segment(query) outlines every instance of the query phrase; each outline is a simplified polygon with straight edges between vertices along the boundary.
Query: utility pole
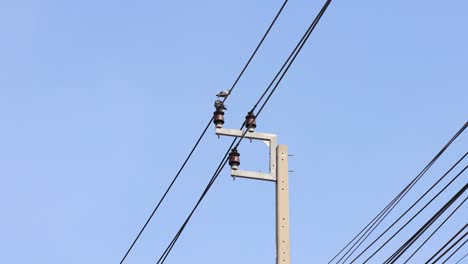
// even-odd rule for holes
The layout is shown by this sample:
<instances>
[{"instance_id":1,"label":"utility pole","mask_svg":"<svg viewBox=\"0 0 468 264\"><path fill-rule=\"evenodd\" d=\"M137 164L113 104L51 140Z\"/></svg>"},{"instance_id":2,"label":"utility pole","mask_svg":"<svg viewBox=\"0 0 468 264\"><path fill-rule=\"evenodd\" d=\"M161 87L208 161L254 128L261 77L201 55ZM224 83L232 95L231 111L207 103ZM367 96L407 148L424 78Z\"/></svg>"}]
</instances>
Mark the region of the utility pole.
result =
<instances>
[{"instance_id":1,"label":"utility pole","mask_svg":"<svg viewBox=\"0 0 468 264\"><path fill-rule=\"evenodd\" d=\"M283 263L284 264L290 264L290 241L289 218L289 195L288 172L288 147L285 145L278 145L277 150L277 168L276 191L276 213L277 243L277 264Z\"/></svg>"},{"instance_id":2,"label":"utility pole","mask_svg":"<svg viewBox=\"0 0 468 264\"><path fill-rule=\"evenodd\" d=\"M231 176L236 177L246 178L269 181L274 181L276 185L276 264L290 264L290 239L289 216L289 197L288 174L288 149L286 145L277 145L277 136L273 134L261 133L256 132L251 128L246 132L242 130L226 129L221 126L216 127L216 134L219 136L245 137L251 140L260 140L266 143L269 148L269 156L270 168L269 173L264 173L252 171L239 170L238 167L240 164L239 154L236 150L230 153Z\"/></svg>"}]
</instances>

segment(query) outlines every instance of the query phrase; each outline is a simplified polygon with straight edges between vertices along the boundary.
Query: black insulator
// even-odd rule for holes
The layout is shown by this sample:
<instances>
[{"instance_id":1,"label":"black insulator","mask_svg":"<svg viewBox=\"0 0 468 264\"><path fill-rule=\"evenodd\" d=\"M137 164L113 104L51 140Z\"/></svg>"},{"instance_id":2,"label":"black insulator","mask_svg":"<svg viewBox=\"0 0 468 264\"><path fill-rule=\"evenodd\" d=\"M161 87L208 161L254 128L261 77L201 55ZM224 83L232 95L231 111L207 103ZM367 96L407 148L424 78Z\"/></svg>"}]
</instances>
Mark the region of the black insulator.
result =
<instances>
[{"instance_id":1,"label":"black insulator","mask_svg":"<svg viewBox=\"0 0 468 264\"><path fill-rule=\"evenodd\" d=\"M216 128L222 128L222 127L224 123L224 112L220 110L218 110L214 112L214 117L213 122L216 126Z\"/></svg>"},{"instance_id":2,"label":"black insulator","mask_svg":"<svg viewBox=\"0 0 468 264\"><path fill-rule=\"evenodd\" d=\"M256 126L256 117L252 112L248 112L247 116L245 118L245 127L248 128L249 132L253 132L255 130Z\"/></svg>"},{"instance_id":3,"label":"black insulator","mask_svg":"<svg viewBox=\"0 0 468 264\"><path fill-rule=\"evenodd\" d=\"M232 149L230 153L229 154L229 164L233 170L237 170L239 165L240 165L240 153L236 150L238 149Z\"/></svg>"}]
</instances>

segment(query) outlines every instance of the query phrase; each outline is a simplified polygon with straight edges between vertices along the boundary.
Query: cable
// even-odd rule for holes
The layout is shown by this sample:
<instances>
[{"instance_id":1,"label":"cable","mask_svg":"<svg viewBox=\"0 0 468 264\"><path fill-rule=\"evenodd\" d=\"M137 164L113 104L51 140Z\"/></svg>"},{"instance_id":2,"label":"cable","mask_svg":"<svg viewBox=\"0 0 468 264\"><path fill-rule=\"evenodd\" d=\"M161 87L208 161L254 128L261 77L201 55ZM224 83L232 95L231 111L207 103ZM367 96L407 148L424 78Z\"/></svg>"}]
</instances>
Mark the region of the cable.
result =
<instances>
[{"instance_id":1,"label":"cable","mask_svg":"<svg viewBox=\"0 0 468 264\"><path fill-rule=\"evenodd\" d=\"M465 229L468 225L466 223L464 227L463 227L448 241L428 260L427 259L426 264L430 262L433 259L446 247ZM432 263L435 263L450 250L454 246L462 239L468 234L468 232L464 232L466 233L460 238L451 246L441 255L435 259Z\"/></svg>"},{"instance_id":2,"label":"cable","mask_svg":"<svg viewBox=\"0 0 468 264\"><path fill-rule=\"evenodd\" d=\"M395 263L396 260L403 255L409 247L432 225L454 202L465 192L468 187L468 184L464 184L466 185L463 187L435 214L409 239L389 258L384 262L387 263Z\"/></svg>"},{"instance_id":3,"label":"cable","mask_svg":"<svg viewBox=\"0 0 468 264\"><path fill-rule=\"evenodd\" d=\"M306 31L298 43L282 66L268 86L258 100L250 111L250 112L254 112L256 108L261 101L274 83L280 74L281 74L292 58L294 56L294 60L298 53L298 49L302 49L303 44L305 43L318 22L328 6L330 4L331 0L326 2L324 6L317 16Z\"/></svg>"},{"instance_id":4,"label":"cable","mask_svg":"<svg viewBox=\"0 0 468 264\"><path fill-rule=\"evenodd\" d=\"M465 123L457 132L446 144L439 152L426 166L397 196L389 205L391 204L390 208L385 215L385 216L380 219L379 220L378 224L374 226L372 230L366 237L359 245L360 246L364 241L386 217L406 195L414 186L421 178L431 167L445 151L458 137L465 130L468 125L468 122ZM366 251L379 239L382 235L376 239L368 246L356 257L350 262L352 263L355 261ZM345 259L347 260L357 248ZM380 214L386 209L383 209ZM396 199L396 202L392 202Z\"/></svg>"},{"instance_id":5,"label":"cable","mask_svg":"<svg viewBox=\"0 0 468 264\"><path fill-rule=\"evenodd\" d=\"M456 249L455 250L450 256L449 254L449 256L442 264L446 263L454 254L458 252L458 250L460 250L466 243L467 241L468 243L468 239L466 240ZM465 235L466 237L466 232Z\"/></svg>"},{"instance_id":6,"label":"cable","mask_svg":"<svg viewBox=\"0 0 468 264\"><path fill-rule=\"evenodd\" d=\"M271 97L274 93L284 77L295 60L307 41L313 31L323 15L331 2L331 0L327 0L311 24L285 62L273 79L262 95L254 106L250 112L254 112L255 109L276 80L276 83L268 96L265 100L254 118L256 120ZM236 150L244 138L248 130L245 130L243 134L238 142L234 148ZM278 76L280 76L277 81Z\"/></svg>"},{"instance_id":7,"label":"cable","mask_svg":"<svg viewBox=\"0 0 468 264\"><path fill-rule=\"evenodd\" d=\"M468 253L466 254L460 259L454 264L456 264L460 263L464 258L468 256Z\"/></svg>"},{"instance_id":8,"label":"cable","mask_svg":"<svg viewBox=\"0 0 468 264\"><path fill-rule=\"evenodd\" d=\"M458 193L445 205L429 220L409 239L391 256L383 263L387 264L392 264L396 262L406 251L409 247L411 247L414 243L442 214L457 200L466 189L467 185L466 184L464 189L463 187L462 190Z\"/></svg>"},{"instance_id":9,"label":"cable","mask_svg":"<svg viewBox=\"0 0 468 264\"><path fill-rule=\"evenodd\" d=\"M355 251L362 243L362 241L358 246L357 243L362 239L363 239L366 234L371 230L374 225L378 223L379 219L381 219L381 218L397 200L402 194L402 192L400 192L400 194L395 197L382 211L378 213L378 215L373 218L356 236L331 259L328 263L329 264L343 252L354 240L360 236L361 236L353 245L350 249L348 249L343 256L339 259L337 263L339 263L357 244L357 247L350 255L351 256ZM349 257L349 256L344 260L345 262Z\"/></svg>"},{"instance_id":10,"label":"cable","mask_svg":"<svg viewBox=\"0 0 468 264\"><path fill-rule=\"evenodd\" d=\"M418 252L437 231L446 223L461 206L465 203L468 198L467 196L463 201L463 202L459 204L451 214L435 229L421 245L416 249L404 263L404 264L406 263Z\"/></svg>"},{"instance_id":11,"label":"cable","mask_svg":"<svg viewBox=\"0 0 468 264\"><path fill-rule=\"evenodd\" d=\"M401 231L413 220L428 206L447 188L466 170L468 166L466 166L461 172L457 174L457 176L452 179L449 183L447 183L445 187L441 190L428 202L411 218L395 233L388 239L384 242L384 244L379 247L376 251L363 262L364 263L366 262L376 254L389 242ZM380 235L377 239L373 241L371 245L369 245L366 249L373 245L382 235ZM351 263L353 263L362 253L359 256L354 259Z\"/></svg>"},{"instance_id":12,"label":"cable","mask_svg":"<svg viewBox=\"0 0 468 264\"><path fill-rule=\"evenodd\" d=\"M383 232L368 246L368 248L377 241L385 234L415 206L439 183L466 157L468 153L466 153L441 177L416 201L396 220ZM347 260L357 249L371 233L369 233L356 247L343 262ZM460 173L453 179L450 182L443 190L448 187L448 185L452 183L461 173ZM347 253L350 251L352 247L347 251ZM338 261L339 262L346 254ZM443 191L441 191L436 197L442 192ZM373 231L376 227L374 227ZM366 231L370 231L370 228L369 230ZM363 237L359 238L362 239ZM387 214L389 213L388 211Z\"/></svg>"},{"instance_id":13,"label":"cable","mask_svg":"<svg viewBox=\"0 0 468 264\"><path fill-rule=\"evenodd\" d=\"M227 157L229 153L230 149L230 148L229 148L226 154L223 158L216 171L209 182L199 199L194 207L175 236L165 250L159 259L158 258L157 264L165 263L164 262L169 254L189 221L203 199L217 178L224 167L228 160ZM235 138L231 144L231 149L234 144L236 139Z\"/></svg>"},{"instance_id":14,"label":"cable","mask_svg":"<svg viewBox=\"0 0 468 264\"><path fill-rule=\"evenodd\" d=\"M338 263L355 247L355 248L343 262L347 260L362 244L371 234L386 217L393 209L399 202L411 189L443 153L458 136L466 129L468 122L467 122L444 147L428 164L397 196L362 230L342 249L329 262L329 264L342 252L365 230L364 234L354 243L338 261ZM371 225L368 229L366 228ZM363 252L367 250L366 248ZM358 241L363 240L360 242Z\"/></svg>"},{"instance_id":15,"label":"cable","mask_svg":"<svg viewBox=\"0 0 468 264\"><path fill-rule=\"evenodd\" d=\"M177 233L174 237L158 260L156 264L162 264L167 258L175 244L178 239L195 211L219 175L226 164L228 160L227 158L231 149L234 145L238 138L235 138L223 158L208 184L194 207L191 212L182 225ZM306 40L307 40L316 24L332 0L328 0L322 9L314 20L309 28L306 32L306 37L301 39L297 46L299 51L303 46ZM275 87L275 89L284 76L286 72L284 72ZM236 148L245 135L245 132L239 140L235 148ZM297 52L291 61L291 64L297 56ZM263 108L268 100L266 100L262 106ZM289 64L286 70L290 68ZM260 113L259 111L256 118L257 118ZM241 130L244 126L242 124ZM271 95L267 98L271 97Z\"/></svg>"},{"instance_id":16,"label":"cable","mask_svg":"<svg viewBox=\"0 0 468 264\"><path fill-rule=\"evenodd\" d=\"M165 198L175 182L182 171L203 137L205 135L213 120L212 116L205 128L198 139L187 157L166 190L147 220L130 246L120 262L122 264L130 252L152 218ZM229 95L231 94L235 87L254 57L275 23L277 19L283 10L288 1L289 0L285 0L283 4L277 13L270 25L253 52L245 65L234 82L229 91ZM223 101L223 105L227 98L230 96L226 96Z\"/></svg>"},{"instance_id":17,"label":"cable","mask_svg":"<svg viewBox=\"0 0 468 264\"><path fill-rule=\"evenodd\" d=\"M376 217L379 219L375 221L370 228L366 230L366 231L340 259L338 263L351 251L354 246L355 248L343 262L347 260L362 244L371 234L386 217L396 206L412 188L427 171L443 153L458 136L466 129L468 122L464 124L464 125L441 150L411 182L386 206L377 216L381 215L383 217ZM370 223L358 234L351 241L355 240L370 224ZM329 263L339 255L347 246L345 246ZM365 252L370 246L363 250L361 254ZM350 242L346 245L348 245L352 242ZM368 232L367 236L365 234ZM371 222L372 223L375 218ZM360 242L358 241L363 240Z\"/></svg>"},{"instance_id":18,"label":"cable","mask_svg":"<svg viewBox=\"0 0 468 264\"><path fill-rule=\"evenodd\" d=\"M164 262L167 257L186 226L189 221L208 191L211 187L221 172L228 160L228 156L231 149L235 143L236 139L238 138L235 138L228 149L209 182L201 196L194 207L191 212L178 231L175 236L165 250L159 259L157 263L164 263ZM242 126L240 129L243 129L243 124Z\"/></svg>"},{"instance_id":19,"label":"cable","mask_svg":"<svg viewBox=\"0 0 468 264\"><path fill-rule=\"evenodd\" d=\"M377 238L374 242L378 240L381 237L389 230L404 216L423 198L442 180L465 158L468 154L468 152L463 156L435 183L431 187L415 202L396 220ZM372 224L372 225L356 242L353 246L349 248L347 252L339 259L337 263L339 263L355 246L355 248L343 261L343 263L352 256L352 255L372 232L377 226L377 221ZM384 209L385 212L391 203L395 201L401 196L398 196ZM388 210L385 214L385 217L389 212ZM344 247L346 248L350 243ZM343 251L342 249L338 254ZM379 223L383 220L382 218ZM362 241L359 243L360 239ZM368 233L366 237L366 233ZM384 215L380 214L378 215Z\"/></svg>"},{"instance_id":20,"label":"cable","mask_svg":"<svg viewBox=\"0 0 468 264\"><path fill-rule=\"evenodd\" d=\"M375 221L350 248L346 252L338 261L337 263L338 263L344 258L343 263L349 259L354 253L364 242L387 216L393 209L402 198L403 196L407 191L410 186L409 184L408 186L403 189L378 215L377 219ZM348 253L349 255L345 258L345 257Z\"/></svg>"}]
</instances>

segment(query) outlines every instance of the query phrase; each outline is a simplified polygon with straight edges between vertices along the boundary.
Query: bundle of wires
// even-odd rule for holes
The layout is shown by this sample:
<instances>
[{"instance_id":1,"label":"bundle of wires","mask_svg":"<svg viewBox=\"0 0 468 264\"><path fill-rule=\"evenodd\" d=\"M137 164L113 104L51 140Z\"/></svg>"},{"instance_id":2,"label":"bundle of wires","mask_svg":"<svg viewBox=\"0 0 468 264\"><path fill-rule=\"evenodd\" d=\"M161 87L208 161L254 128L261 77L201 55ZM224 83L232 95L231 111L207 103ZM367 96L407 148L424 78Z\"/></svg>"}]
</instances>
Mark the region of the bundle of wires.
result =
<instances>
[{"instance_id":1,"label":"bundle of wires","mask_svg":"<svg viewBox=\"0 0 468 264\"><path fill-rule=\"evenodd\" d=\"M253 107L250 112L254 112L262 101L263 102L256 114L256 119L258 117L288 71L294 61L302 49L309 37L332 0L327 0L318 14L312 22L296 46L268 86ZM156 263L164 263L175 244L199 205L209 190L228 161L228 155L231 149L237 149L244 137L247 130L245 130L244 134L239 138L234 139L215 171L211 179L190 213L174 237ZM207 131L213 120L213 116L208 122L205 128L199 137L166 190L134 240L119 263L123 264L125 260L149 223L152 219L174 184L188 162ZM231 94L242 76L251 62L289 0L286 0L281 7L245 65L229 90L229 94ZM222 102L223 104L230 96L226 96ZM244 125L239 129L243 129Z\"/></svg>"},{"instance_id":2,"label":"bundle of wires","mask_svg":"<svg viewBox=\"0 0 468 264\"><path fill-rule=\"evenodd\" d=\"M346 263L350 259L349 263L367 263L405 228L432 203L454 183L464 173L468 166L464 166L452 179L419 210L372 253L364 260L359 259L374 246L378 246L381 238L391 230L403 217L411 212L419 202L433 190L458 166L463 162L468 153L466 153L456 162L428 189L403 213L371 242L353 258L353 254L357 251L388 215L426 173L431 167L464 131L468 125L467 121L450 140L411 182L383 209L344 247L328 262L330 263ZM449 200L407 240L390 256L386 259L384 263L395 263L421 236L445 212L460 199L463 200L429 236L403 263L407 263L426 243L460 208L467 200L462 198L468 184L464 184L456 194Z\"/></svg>"}]
</instances>

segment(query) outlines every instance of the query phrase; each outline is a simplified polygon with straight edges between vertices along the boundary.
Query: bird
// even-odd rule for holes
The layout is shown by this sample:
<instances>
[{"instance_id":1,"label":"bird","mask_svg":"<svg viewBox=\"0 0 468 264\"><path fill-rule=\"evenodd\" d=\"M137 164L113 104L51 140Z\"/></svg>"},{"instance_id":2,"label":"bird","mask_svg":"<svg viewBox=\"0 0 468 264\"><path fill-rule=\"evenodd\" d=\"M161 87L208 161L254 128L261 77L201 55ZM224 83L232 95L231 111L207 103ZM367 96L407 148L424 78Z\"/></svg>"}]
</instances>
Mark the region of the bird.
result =
<instances>
[{"instance_id":1,"label":"bird","mask_svg":"<svg viewBox=\"0 0 468 264\"><path fill-rule=\"evenodd\" d=\"M230 90L224 90L215 95L218 97L223 97L223 98L228 96L230 94Z\"/></svg>"},{"instance_id":2,"label":"bird","mask_svg":"<svg viewBox=\"0 0 468 264\"><path fill-rule=\"evenodd\" d=\"M215 100L214 105L214 107L217 108L215 109L219 111L223 110L227 110L227 109L224 104L221 100Z\"/></svg>"}]
</instances>

